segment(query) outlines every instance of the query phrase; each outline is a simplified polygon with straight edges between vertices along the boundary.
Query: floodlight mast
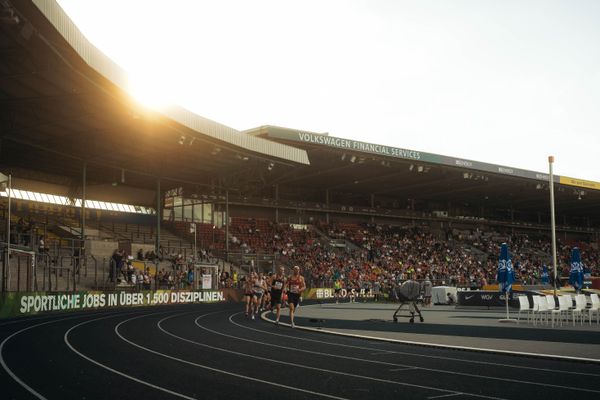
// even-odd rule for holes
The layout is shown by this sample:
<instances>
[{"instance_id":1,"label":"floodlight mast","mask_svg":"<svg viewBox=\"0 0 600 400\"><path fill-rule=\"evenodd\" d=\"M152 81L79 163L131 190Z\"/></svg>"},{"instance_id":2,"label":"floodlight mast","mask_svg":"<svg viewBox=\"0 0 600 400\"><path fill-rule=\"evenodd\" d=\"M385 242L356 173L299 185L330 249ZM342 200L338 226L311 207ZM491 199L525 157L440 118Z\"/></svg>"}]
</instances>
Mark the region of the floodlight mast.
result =
<instances>
[{"instance_id":1,"label":"floodlight mast","mask_svg":"<svg viewBox=\"0 0 600 400\"><path fill-rule=\"evenodd\" d=\"M550 206L551 222L552 244L552 255L554 278L554 295L556 298L557 292L557 267L556 244L555 214L554 193L554 183L553 170L554 156L548 156L549 166L550 193Z\"/></svg>"}]
</instances>

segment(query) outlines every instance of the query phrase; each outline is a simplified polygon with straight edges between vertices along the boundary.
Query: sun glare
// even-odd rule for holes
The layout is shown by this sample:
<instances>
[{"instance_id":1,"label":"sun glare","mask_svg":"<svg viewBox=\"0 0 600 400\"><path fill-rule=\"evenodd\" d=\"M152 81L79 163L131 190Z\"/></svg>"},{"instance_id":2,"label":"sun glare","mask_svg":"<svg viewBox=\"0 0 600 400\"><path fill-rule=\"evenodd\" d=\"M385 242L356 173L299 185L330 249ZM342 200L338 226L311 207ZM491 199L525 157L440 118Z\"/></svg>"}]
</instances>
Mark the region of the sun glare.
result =
<instances>
[{"instance_id":1,"label":"sun glare","mask_svg":"<svg viewBox=\"0 0 600 400\"><path fill-rule=\"evenodd\" d=\"M173 104L173 88L162 79L161 75L141 72L133 72L129 74L128 91L133 98L144 107L150 108L159 111Z\"/></svg>"}]
</instances>

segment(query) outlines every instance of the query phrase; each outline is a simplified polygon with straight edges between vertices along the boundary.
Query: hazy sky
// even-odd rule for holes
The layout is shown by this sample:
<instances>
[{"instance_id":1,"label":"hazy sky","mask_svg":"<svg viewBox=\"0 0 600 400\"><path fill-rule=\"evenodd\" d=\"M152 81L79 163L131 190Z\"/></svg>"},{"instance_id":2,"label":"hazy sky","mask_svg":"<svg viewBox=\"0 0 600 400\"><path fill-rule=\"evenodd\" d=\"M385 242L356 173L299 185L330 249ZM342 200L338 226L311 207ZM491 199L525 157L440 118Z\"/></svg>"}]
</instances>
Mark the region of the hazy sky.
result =
<instances>
[{"instance_id":1,"label":"hazy sky","mask_svg":"<svg viewBox=\"0 0 600 400\"><path fill-rule=\"evenodd\" d=\"M90 41L131 74L133 91L141 100L156 107L171 101L203 116L241 130L267 124L327 133L336 136L546 172L548 155L556 156L555 174L600 181L600 1L504 0L363 0L332 0L106 1L62 0L58 1Z\"/></svg>"}]
</instances>

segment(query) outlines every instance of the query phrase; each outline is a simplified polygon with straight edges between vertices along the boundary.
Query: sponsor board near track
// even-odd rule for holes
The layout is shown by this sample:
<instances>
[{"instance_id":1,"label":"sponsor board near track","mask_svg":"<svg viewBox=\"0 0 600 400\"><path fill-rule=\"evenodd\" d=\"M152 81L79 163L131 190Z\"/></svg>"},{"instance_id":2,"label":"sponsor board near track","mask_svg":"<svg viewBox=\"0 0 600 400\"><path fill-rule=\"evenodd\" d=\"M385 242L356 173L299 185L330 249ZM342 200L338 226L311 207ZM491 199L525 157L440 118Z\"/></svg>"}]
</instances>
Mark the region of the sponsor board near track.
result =
<instances>
[{"instance_id":1,"label":"sponsor board near track","mask_svg":"<svg viewBox=\"0 0 600 400\"><path fill-rule=\"evenodd\" d=\"M333 288L314 288L308 290L304 293L303 298L310 299L315 299L320 300L327 299L331 299L335 297L335 292ZM361 291L355 291L355 295L361 297L373 297L371 292L367 295L364 289L359 290ZM349 297L350 291L344 288L340 290L340 298L344 298Z\"/></svg>"},{"instance_id":2,"label":"sponsor board near track","mask_svg":"<svg viewBox=\"0 0 600 400\"><path fill-rule=\"evenodd\" d=\"M505 307L505 294L497 291L461 291L457 292L458 298L458 305L461 306L490 307ZM509 294L509 305L512 307L519 307L518 298L521 295L527 295L524 293L515 293L514 291Z\"/></svg>"},{"instance_id":3,"label":"sponsor board near track","mask_svg":"<svg viewBox=\"0 0 600 400\"><path fill-rule=\"evenodd\" d=\"M121 307L149 306L175 304L190 304L226 301L226 294L222 291L181 291L159 290L155 291L125 292L105 292L99 291L56 293L37 292L19 293L9 293L0 298L0 317L8 317L58 312L94 310Z\"/></svg>"}]
</instances>

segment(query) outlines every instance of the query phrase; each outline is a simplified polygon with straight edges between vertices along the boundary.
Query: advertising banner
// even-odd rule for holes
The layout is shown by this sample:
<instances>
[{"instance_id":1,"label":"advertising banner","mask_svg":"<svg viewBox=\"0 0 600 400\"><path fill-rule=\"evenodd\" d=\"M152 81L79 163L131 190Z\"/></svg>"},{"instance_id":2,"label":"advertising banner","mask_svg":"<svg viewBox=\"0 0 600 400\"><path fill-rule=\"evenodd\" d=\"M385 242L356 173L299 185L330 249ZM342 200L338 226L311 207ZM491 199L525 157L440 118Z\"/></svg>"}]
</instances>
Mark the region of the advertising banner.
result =
<instances>
[{"instance_id":1,"label":"advertising banner","mask_svg":"<svg viewBox=\"0 0 600 400\"><path fill-rule=\"evenodd\" d=\"M193 304L225 301L227 297L224 291L184 291L159 290L155 291L123 292L83 291L79 292L57 293L38 292L8 293L0 298L0 318L60 312L94 310L98 310L123 307L152 306L174 304Z\"/></svg>"},{"instance_id":2,"label":"advertising banner","mask_svg":"<svg viewBox=\"0 0 600 400\"><path fill-rule=\"evenodd\" d=\"M334 288L313 288L305 291L302 295L303 299L319 300L332 299L334 298ZM355 291L355 295L362 298L369 298L373 297L372 291L367 295L364 289L359 290L361 291ZM349 291L344 288L340 290L340 298L345 298L349 297ZM382 293L382 298L384 297Z\"/></svg>"},{"instance_id":3,"label":"advertising banner","mask_svg":"<svg viewBox=\"0 0 600 400\"><path fill-rule=\"evenodd\" d=\"M481 307L505 307L505 293L494 291L461 291L457 293L458 297L458 305L470 307L470 306ZM518 296L527 294L523 293L515 293L514 291L509 293L509 297L508 302L510 307L518 308L519 306Z\"/></svg>"},{"instance_id":4,"label":"advertising banner","mask_svg":"<svg viewBox=\"0 0 600 400\"><path fill-rule=\"evenodd\" d=\"M580 179L562 176L559 177L559 182L562 184L579 187L589 189L600 190L600 182L597 182Z\"/></svg>"}]
</instances>

